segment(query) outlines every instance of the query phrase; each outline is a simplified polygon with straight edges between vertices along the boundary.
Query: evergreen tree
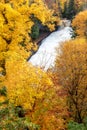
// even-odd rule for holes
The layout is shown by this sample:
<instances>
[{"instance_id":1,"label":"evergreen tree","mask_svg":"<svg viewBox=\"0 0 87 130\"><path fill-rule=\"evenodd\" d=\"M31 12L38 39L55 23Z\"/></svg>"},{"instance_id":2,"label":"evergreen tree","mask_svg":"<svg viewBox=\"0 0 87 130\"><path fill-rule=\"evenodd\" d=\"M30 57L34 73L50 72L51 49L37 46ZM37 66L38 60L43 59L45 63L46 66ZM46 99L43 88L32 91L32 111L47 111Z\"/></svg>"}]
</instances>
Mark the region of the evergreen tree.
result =
<instances>
[{"instance_id":1,"label":"evergreen tree","mask_svg":"<svg viewBox=\"0 0 87 130\"><path fill-rule=\"evenodd\" d=\"M57 0L56 4L57 2L58 4L58 8L59 16L62 17L62 11L61 7L60 0Z\"/></svg>"},{"instance_id":2,"label":"evergreen tree","mask_svg":"<svg viewBox=\"0 0 87 130\"><path fill-rule=\"evenodd\" d=\"M64 9L62 13L63 18L67 18L67 2L65 2L64 5Z\"/></svg>"},{"instance_id":3,"label":"evergreen tree","mask_svg":"<svg viewBox=\"0 0 87 130\"><path fill-rule=\"evenodd\" d=\"M39 36L39 27L37 23L34 25L33 26L31 30L31 38L33 39L37 39Z\"/></svg>"},{"instance_id":4,"label":"evergreen tree","mask_svg":"<svg viewBox=\"0 0 87 130\"><path fill-rule=\"evenodd\" d=\"M76 14L75 5L75 0L69 0L69 2L67 6L67 13L66 14L68 15L66 15L68 19L72 19Z\"/></svg>"}]
</instances>

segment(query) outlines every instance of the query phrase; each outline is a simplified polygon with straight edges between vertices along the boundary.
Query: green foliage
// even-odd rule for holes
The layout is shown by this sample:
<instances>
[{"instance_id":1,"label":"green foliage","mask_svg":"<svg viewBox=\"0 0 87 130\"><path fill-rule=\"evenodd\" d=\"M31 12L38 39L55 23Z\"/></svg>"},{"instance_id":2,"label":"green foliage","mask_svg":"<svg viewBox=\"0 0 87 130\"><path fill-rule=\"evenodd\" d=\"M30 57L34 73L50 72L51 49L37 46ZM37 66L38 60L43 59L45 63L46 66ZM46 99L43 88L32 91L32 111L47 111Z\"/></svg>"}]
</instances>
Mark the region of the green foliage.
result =
<instances>
[{"instance_id":1,"label":"green foliage","mask_svg":"<svg viewBox=\"0 0 87 130\"><path fill-rule=\"evenodd\" d=\"M5 85L4 88L3 86L1 90L0 88L0 95L2 95L6 96L7 94L6 90L7 92Z\"/></svg>"},{"instance_id":2,"label":"green foliage","mask_svg":"<svg viewBox=\"0 0 87 130\"><path fill-rule=\"evenodd\" d=\"M67 16L70 20L71 19L75 16L76 12L75 7L75 0L70 0L68 5Z\"/></svg>"},{"instance_id":3,"label":"green foliage","mask_svg":"<svg viewBox=\"0 0 87 130\"><path fill-rule=\"evenodd\" d=\"M23 130L27 130L25 129L30 130L39 130L39 126L32 123L29 119L24 116L24 113L21 112L24 112L22 108L23 107L17 107L17 108L12 104L8 104L10 103L5 100L4 102L0 102L0 130L21 130L19 129ZM6 89L5 87L4 87L0 89L0 97L2 96L6 97L7 94ZM20 116L20 111L22 114L22 116Z\"/></svg>"},{"instance_id":4,"label":"green foliage","mask_svg":"<svg viewBox=\"0 0 87 130\"><path fill-rule=\"evenodd\" d=\"M65 2L64 5L64 9L62 13L63 18L67 18L67 2Z\"/></svg>"},{"instance_id":5,"label":"green foliage","mask_svg":"<svg viewBox=\"0 0 87 130\"><path fill-rule=\"evenodd\" d=\"M75 30L75 27L72 27L73 31L71 39L72 37L73 39L77 37L77 34Z\"/></svg>"},{"instance_id":6,"label":"green foliage","mask_svg":"<svg viewBox=\"0 0 87 130\"><path fill-rule=\"evenodd\" d=\"M65 17L69 19L73 19L73 18L76 14L75 4L75 0L69 0L68 4L67 2L65 2L63 14L63 17Z\"/></svg>"},{"instance_id":7,"label":"green foliage","mask_svg":"<svg viewBox=\"0 0 87 130\"><path fill-rule=\"evenodd\" d=\"M85 118L83 122L84 123L79 123L72 121L69 122L68 126L68 130L87 130L87 118Z\"/></svg>"},{"instance_id":8,"label":"green foliage","mask_svg":"<svg viewBox=\"0 0 87 130\"><path fill-rule=\"evenodd\" d=\"M31 30L31 35L32 39L37 39L39 35L39 28L37 23L34 25L33 26Z\"/></svg>"}]
</instances>

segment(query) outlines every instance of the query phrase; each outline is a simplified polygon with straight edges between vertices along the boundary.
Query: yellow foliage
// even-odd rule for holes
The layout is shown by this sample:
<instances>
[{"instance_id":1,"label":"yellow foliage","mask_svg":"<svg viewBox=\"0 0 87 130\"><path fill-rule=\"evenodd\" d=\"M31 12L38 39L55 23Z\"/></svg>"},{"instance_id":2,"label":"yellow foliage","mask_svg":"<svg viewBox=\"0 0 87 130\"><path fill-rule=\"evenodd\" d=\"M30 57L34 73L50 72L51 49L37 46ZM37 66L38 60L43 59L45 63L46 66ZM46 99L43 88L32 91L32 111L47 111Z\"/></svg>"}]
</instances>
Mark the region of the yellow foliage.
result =
<instances>
[{"instance_id":1,"label":"yellow foliage","mask_svg":"<svg viewBox=\"0 0 87 130\"><path fill-rule=\"evenodd\" d=\"M43 25L47 25L50 29L51 30L55 29L54 28L54 23L56 20L59 21L53 15L53 11L49 10L42 0L36 0L32 2L27 0L11 0L6 2L3 0L0 3L0 53L1 51L4 52L10 50L10 51L14 51L18 53L24 57L26 60L31 54L31 50L37 51L36 50L37 48L35 44L34 46L29 35L31 33L31 29L34 24L34 22L32 16L33 14L33 16L41 21Z\"/></svg>"},{"instance_id":2,"label":"yellow foliage","mask_svg":"<svg viewBox=\"0 0 87 130\"><path fill-rule=\"evenodd\" d=\"M81 12L78 14L76 16L73 20L72 25L74 29L75 27L75 29L77 36L85 37L83 36L87 37L87 11L82 11L84 12Z\"/></svg>"},{"instance_id":3,"label":"yellow foliage","mask_svg":"<svg viewBox=\"0 0 87 130\"><path fill-rule=\"evenodd\" d=\"M83 121L83 120L87 113L86 108L87 110L87 107L85 105L87 101L87 95L86 97L87 89L87 40L82 38L76 38L78 39L68 41L68 42L63 43L63 44L60 48L59 52L60 52L57 57L56 64L56 70L59 81L60 84L64 87L66 91L68 96L68 100L69 110L71 112L71 116L74 120L78 122Z\"/></svg>"},{"instance_id":4,"label":"yellow foliage","mask_svg":"<svg viewBox=\"0 0 87 130\"><path fill-rule=\"evenodd\" d=\"M52 83L50 79L48 77L45 72L44 72L38 68L34 68L33 66L29 64L21 57L20 56L20 55L15 52L11 53L13 52L8 52L8 54L6 54L6 66L5 64L6 72L6 77L4 82L6 87L7 87L8 97L8 98L10 102L15 104L17 106L22 106L26 109L32 109L34 103L36 99L41 99L44 94L44 86L46 90L46 87L50 87L50 86Z\"/></svg>"},{"instance_id":5,"label":"yellow foliage","mask_svg":"<svg viewBox=\"0 0 87 130\"><path fill-rule=\"evenodd\" d=\"M60 2L62 10L64 9L64 4L69 1L67 0L60 0Z\"/></svg>"},{"instance_id":6,"label":"yellow foliage","mask_svg":"<svg viewBox=\"0 0 87 130\"><path fill-rule=\"evenodd\" d=\"M86 4L86 0L75 0L75 4L78 9L80 9L80 7Z\"/></svg>"},{"instance_id":7,"label":"yellow foliage","mask_svg":"<svg viewBox=\"0 0 87 130\"><path fill-rule=\"evenodd\" d=\"M54 23L55 21L59 22L59 17L57 21L56 19L57 18L53 16L53 11L48 9L43 2L43 0L33 0L35 1L27 0L13 0L7 1L1 0L0 3L0 88L4 86L7 88L7 98L9 99L9 103L13 103L16 106L21 106L25 109L28 110L32 110L37 100L39 101L39 100L43 99L45 94L46 94L45 91L52 86L52 82L48 75L39 68L34 68L31 64L27 63L26 59L31 55L33 49L35 52L37 49L37 45L32 43L31 37L28 35L31 33L31 29L34 24L34 21L32 17L33 17L41 21L42 24L48 26L50 30L54 30ZM1 101L5 100L0 95Z\"/></svg>"},{"instance_id":8,"label":"yellow foliage","mask_svg":"<svg viewBox=\"0 0 87 130\"><path fill-rule=\"evenodd\" d=\"M0 52L2 52L2 51L7 49L7 44L5 40L1 37L0 38Z\"/></svg>"},{"instance_id":9,"label":"yellow foliage","mask_svg":"<svg viewBox=\"0 0 87 130\"><path fill-rule=\"evenodd\" d=\"M5 2L7 1L2 0L0 3L0 67L4 69L5 69L5 61L4 52L8 52L9 51L15 53L19 53L23 58L27 59L32 54L32 50L35 51L37 50L37 45L32 43L29 34L31 33L31 29L34 24L34 22L32 16L32 15L36 18L40 20L43 23L41 24L47 25L52 31L54 28L54 21L56 21L56 18L53 17L53 12L47 8L42 0L36 0L32 2L27 0L12 0ZM5 54L6 56L6 53Z\"/></svg>"},{"instance_id":10,"label":"yellow foliage","mask_svg":"<svg viewBox=\"0 0 87 130\"><path fill-rule=\"evenodd\" d=\"M65 95L63 87L58 84L58 78L56 74L52 71L50 69L49 73L47 73L50 77L53 83L51 86L44 90L44 94L42 98L38 100L38 98L36 101L33 107L33 110L27 112L26 115L27 116L29 116L32 122L36 123L34 124L39 124L40 126L40 130L60 130L65 129L66 125L66 120L63 119L68 117L66 102L66 95Z\"/></svg>"}]
</instances>

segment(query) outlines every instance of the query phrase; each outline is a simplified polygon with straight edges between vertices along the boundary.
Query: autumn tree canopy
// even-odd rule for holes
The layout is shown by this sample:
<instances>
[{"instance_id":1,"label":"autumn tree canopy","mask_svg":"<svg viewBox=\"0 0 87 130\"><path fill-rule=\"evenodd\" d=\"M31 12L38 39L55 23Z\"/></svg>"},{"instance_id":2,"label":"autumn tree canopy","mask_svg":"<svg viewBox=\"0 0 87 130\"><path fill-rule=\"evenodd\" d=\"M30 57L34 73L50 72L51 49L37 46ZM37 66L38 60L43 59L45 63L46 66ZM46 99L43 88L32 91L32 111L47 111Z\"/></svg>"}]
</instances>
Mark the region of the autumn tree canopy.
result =
<instances>
[{"instance_id":1,"label":"autumn tree canopy","mask_svg":"<svg viewBox=\"0 0 87 130\"><path fill-rule=\"evenodd\" d=\"M85 39L76 39L63 43L63 44L60 48L57 58L56 63L56 70L58 78L60 83L64 88L66 91L68 95L68 102L69 110L71 114L71 117L75 120L73 121L82 122L84 118L85 117L87 116L87 105L86 107L87 98L86 94L87 88L87 43Z\"/></svg>"},{"instance_id":2,"label":"autumn tree canopy","mask_svg":"<svg viewBox=\"0 0 87 130\"><path fill-rule=\"evenodd\" d=\"M40 21L42 25L47 26L51 31L54 30L54 21L59 22L59 17L57 20L53 15L53 11L48 9L47 7L42 0L17 0L19 1L14 0L6 1L8 0L3 0L1 1L0 2L0 89L5 88L6 88L7 92L7 95L4 99L4 97L0 95L0 102L6 99L10 103L8 104L13 104L15 107L15 109L18 105L26 111L32 111L37 100L41 100L44 96L46 94L45 90L51 87L53 83L52 82L50 77L44 72L40 69L34 67L28 63L27 62L27 58L31 55L32 51L36 50L37 46L33 43L31 38L30 35L32 26L35 24L34 18ZM7 117L6 116L2 116L5 120L5 122ZM16 119L15 115L12 119ZM7 106L3 105L6 111L5 107ZM3 112L1 111L1 106L0 108L0 112ZM4 123L2 120L2 124Z\"/></svg>"},{"instance_id":3,"label":"autumn tree canopy","mask_svg":"<svg viewBox=\"0 0 87 130\"><path fill-rule=\"evenodd\" d=\"M6 1L2 0L0 3L0 65L1 69L0 70L2 71L1 73L5 75L6 71L5 64L5 57L6 53L9 53L11 57L11 53L15 52L14 53L19 55L26 59L31 55L32 51L36 50L37 48L37 46L31 42L31 38L29 34L31 33L31 29L34 24L33 17L35 17L40 20L43 25L47 25L50 29L51 30L55 29L54 28L54 22L56 19L57 18L52 15L54 13L46 7L48 6L45 6L42 0L36 1L38 0L30 1L26 0L16 1L17 0L10 1Z\"/></svg>"},{"instance_id":4,"label":"autumn tree canopy","mask_svg":"<svg viewBox=\"0 0 87 130\"><path fill-rule=\"evenodd\" d=\"M44 4L42 0L37 1L37 0L31 1L33 2L26 0L24 3L24 0L19 1L13 0L15 1L4 1L0 2L0 29L0 68L1 66L0 71L2 75L3 76L0 76L2 82L1 85L2 87L2 84L7 87L8 93L8 97L11 101L17 105L21 105L25 108L26 108L28 104L28 108L29 108L33 105L30 105L31 104L34 102L35 94L39 96L40 97L40 91L35 89L38 89L37 88L41 90L42 89L37 86L42 87L45 82L45 78L47 79L45 76L44 81L42 81L43 77L42 74L41 75L41 80L40 82L39 75L37 76L38 72L39 74L42 73L39 69L35 70L34 68L29 66L27 62L26 63L27 56L28 58L31 53L31 49L32 50L36 49L36 47L31 41L29 34L31 32L31 28L34 24L34 22L32 18L32 15L41 21L43 25L45 25L49 26L50 29L53 29L54 27L53 21L55 21L55 19L52 15L52 11L47 8ZM26 100L28 98L25 98L25 95L31 95L31 93L34 95L30 96L28 100ZM35 78L36 81L35 82L34 79L34 75L32 75L32 72L36 75ZM27 94L26 91L30 93ZM34 82L35 84L34 85L32 81ZM19 98L22 99L22 100L19 100ZM41 94L42 96L43 94L43 93ZM27 101L26 103L25 100ZM16 79L15 77L16 75ZM29 92L28 90L29 88ZM25 89L25 93L24 91Z\"/></svg>"},{"instance_id":5,"label":"autumn tree canopy","mask_svg":"<svg viewBox=\"0 0 87 130\"><path fill-rule=\"evenodd\" d=\"M77 36L82 37L83 37L87 38L87 11L83 11L81 12L75 16L75 18L73 20L72 25L75 30Z\"/></svg>"},{"instance_id":6,"label":"autumn tree canopy","mask_svg":"<svg viewBox=\"0 0 87 130\"><path fill-rule=\"evenodd\" d=\"M45 86L44 89L44 93L43 97L38 100L38 98L36 101L34 105L32 110L27 113L26 114L27 117L30 117L33 123L38 124L40 125L40 129L43 130L62 130L66 128L67 120L69 114L68 114L66 102L66 93L64 91L63 87L58 84L58 78L55 73L51 70L50 69L47 73L47 74L50 78L52 82L51 87L49 87L45 89Z\"/></svg>"}]
</instances>

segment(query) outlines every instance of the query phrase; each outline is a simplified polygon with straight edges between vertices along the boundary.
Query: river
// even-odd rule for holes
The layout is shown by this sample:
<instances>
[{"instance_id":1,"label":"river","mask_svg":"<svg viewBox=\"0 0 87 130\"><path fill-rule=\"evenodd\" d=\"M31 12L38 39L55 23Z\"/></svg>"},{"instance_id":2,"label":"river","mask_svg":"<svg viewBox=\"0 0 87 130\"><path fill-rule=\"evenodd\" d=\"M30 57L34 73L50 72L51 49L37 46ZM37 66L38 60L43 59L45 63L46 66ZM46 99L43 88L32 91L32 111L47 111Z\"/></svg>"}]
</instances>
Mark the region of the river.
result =
<instances>
[{"instance_id":1,"label":"river","mask_svg":"<svg viewBox=\"0 0 87 130\"><path fill-rule=\"evenodd\" d=\"M51 67L54 66L57 52L56 53L56 48L57 48L59 47L62 42L63 44L63 42L71 39L73 32L73 31L69 24L68 23L66 27L62 27L58 30L52 33L47 37L43 40L42 39L41 45L36 53L30 58L28 62L33 64L34 66L38 66L42 68L44 68L44 70L46 70Z\"/></svg>"}]
</instances>

